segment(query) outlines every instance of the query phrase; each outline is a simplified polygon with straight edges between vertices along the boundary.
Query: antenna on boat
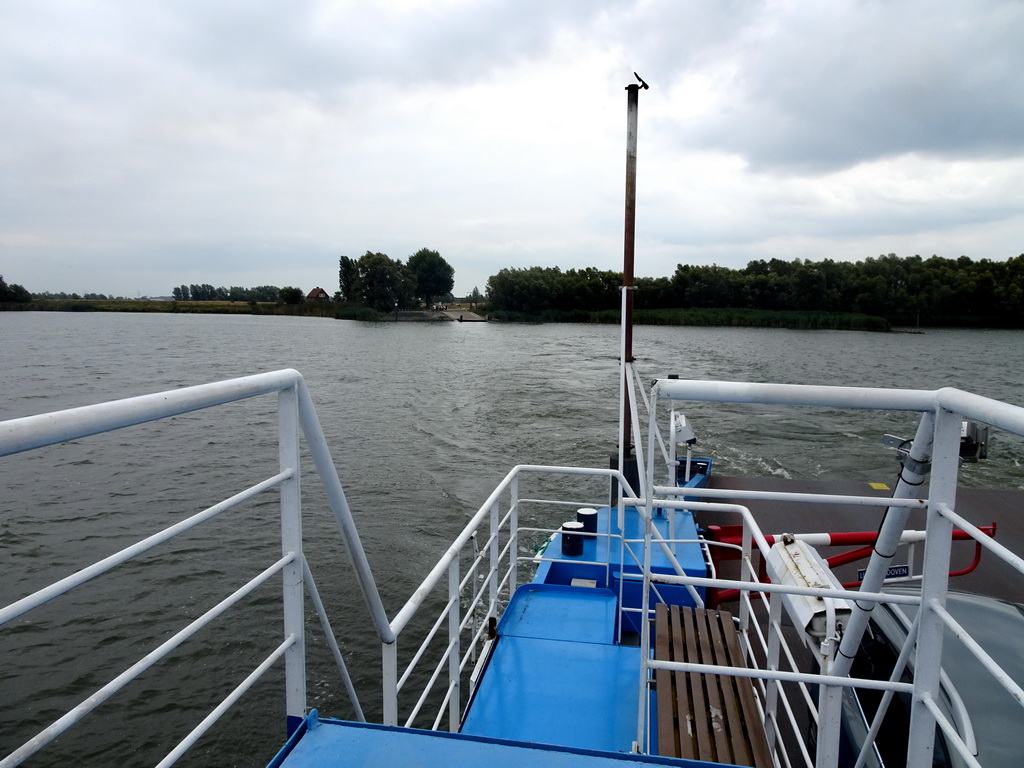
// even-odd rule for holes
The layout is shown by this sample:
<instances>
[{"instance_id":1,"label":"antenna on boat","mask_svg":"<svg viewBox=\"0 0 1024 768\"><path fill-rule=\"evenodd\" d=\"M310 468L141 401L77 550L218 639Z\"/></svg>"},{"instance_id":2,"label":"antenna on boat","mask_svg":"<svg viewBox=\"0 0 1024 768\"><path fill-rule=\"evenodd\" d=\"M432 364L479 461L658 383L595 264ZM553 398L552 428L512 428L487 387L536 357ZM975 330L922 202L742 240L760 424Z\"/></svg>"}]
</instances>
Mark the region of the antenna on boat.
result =
<instances>
[{"instance_id":1,"label":"antenna on boat","mask_svg":"<svg viewBox=\"0 0 1024 768\"><path fill-rule=\"evenodd\" d=\"M648 89L648 84L634 71L637 82L627 85L627 134L625 200L622 318L621 361L622 376L620 398L621 406L621 432L616 466L627 472L633 447L630 399L626 393L628 366L634 360L632 348L635 234L637 138L639 89ZM637 472L634 458L632 465L632 475L625 476L632 481Z\"/></svg>"}]
</instances>

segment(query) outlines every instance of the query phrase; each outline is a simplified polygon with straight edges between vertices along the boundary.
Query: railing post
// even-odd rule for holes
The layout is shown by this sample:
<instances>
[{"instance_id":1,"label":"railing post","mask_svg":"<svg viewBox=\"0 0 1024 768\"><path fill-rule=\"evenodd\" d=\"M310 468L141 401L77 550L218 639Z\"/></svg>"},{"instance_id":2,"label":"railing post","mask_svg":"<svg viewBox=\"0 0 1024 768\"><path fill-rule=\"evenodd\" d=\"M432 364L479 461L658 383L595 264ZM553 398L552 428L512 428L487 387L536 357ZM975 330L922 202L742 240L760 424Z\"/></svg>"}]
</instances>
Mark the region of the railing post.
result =
<instances>
[{"instance_id":1,"label":"railing post","mask_svg":"<svg viewBox=\"0 0 1024 768\"><path fill-rule=\"evenodd\" d=\"M654 512L654 486L653 463L645 466L640 455L640 445L638 440L636 447L640 466L647 468L642 482L646 499L644 505L644 556L642 570L642 585L640 623L640 676L636 740L633 745L633 753L647 753L649 749L650 695L650 674L649 664L651 647L650 628L651 621L650 610L652 539ZM648 456L653 456L653 449L657 427L657 400L651 403L648 426ZM621 563L623 582L625 579L625 562ZM631 405L634 399L630 398Z\"/></svg>"},{"instance_id":2,"label":"railing post","mask_svg":"<svg viewBox=\"0 0 1024 768\"><path fill-rule=\"evenodd\" d=\"M283 609L285 638L295 635L296 641L285 653L286 702L287 730L290 735L306 715L306 683L304 637L304 592L300 480L299 463L299 422L297 385L280 391L278 398L279 444L279 468L282 473L289 472L290 476L280 484L282 554L293 553L293 560L283 568Z\"/></svg>"},{"instance_id":3,"label":"railing post","mask_svg":"<svg viewBox=\"0 0 1024 768\"><path fill-rule=\"evenodd\" d=\"M935 718L924 702L926 696L939 703L940 673L944 627L943 622L929 605L934 600L945 606L953 524L937 510L942 503L954 510L959 454L961 416L939 407L935 420L933 459L929 493L922 573L919 638L929 638L929 642L917 645L907 762L908 768L929 768L932 764L935 735Z\"/></svg>"},{"instance_id":4,"label":"railing post","mask_svg":"<svg viewBox=\"0 0 1024 768\"><path fill-rule=\"evenodd\" d=\"M741 559L739 580L752 583L758 580L758 575L752 567L752 545L753 533L746 517L743 518L741 537ZM751 615L750 600L740 599L739 630L746 635L749 630Z\"/></svg>"},{"instance_id":5,"label":"railing post","mask_svg":"<svg viewBox=\"0 0 1024 768\"><path fill-rule=\"evenodd\" d=\"M819 768L830 768L839 764L839 733L842 715L842 698L843 690L841 686L825 684L818 687L818 703L817 747L815 765ZM827 673L827 669L823 669L822 673Z\"/></svg>"},{"instance_id":6,"label":"railing post","mask_svg":"<svg viewBox=\"0 0 1024 768\"><path fill-rule=\"evenodd\" d=\"M479 551L478 538L476 532L470 537L473 544L473 551L472 564L468 581L470 588L470 598L473 604L471 621L470 625L474 631L486 621L489 614L490 605L484 606L477 600ZM470 661L476 664L476 643L471 640L469 651ZM480 610L484 613L483 623L479 620ZM478 590L482 592L482 585Z\"/></svg>"},{"instance_id":7,"label":"railing post","mask_svg":"<svg viewBox=\"0 0 1024 768\"><path fill-rule=\"evenodd\" d=\"M491 540L489 556L489 591L488 595L489 601L487 617L497 617L498 603L498 589L499 579L498 575L500 551L500 512L499 503L495 501L491 508L490 519Z\"/></svg>"},{"instance_id":8,"label":"railing post","mask_svg":"<svg viewBox=\"0 0 1024 768\"><path fill-rule=\"evenodd\" d=\"M398 643L397 637L393 643L382 642L382 701L383 726L398 726L398 687L397 654Z\"/></svg>"},{"instance_id":9,"label":"railing post","mask_svg":"<svg viewBox=\"0 0 1024 768\"><path fill-rule=\"evenodd\" d=\"M509 544L510 574L508 592L508 600L512 597L518 585L518 514L519 506L518 479L518 475L511 480L509 487L510 500L509 533L510 540Z\"/></svg>"},{"instance_id":10,"label":"railing post","mask_svg":"<svg viewBox=\"0 0 1024 768\"><path fill-rule=\"evenodd\" d=\"M781 650L782 595L772 594L769 598L768 650L765 663L766 669L776 671L780 668L779 662ZM780 685L778 679L767 679L765 683L765 719L764 723L766 736L770 748L774 750L778 734L777 717L778 703L780 692ZM745 604L752 594L740 595L741 604Z\"/></svg>"},{"instance_id":11,"label":"railing post","mask_svg":"<svg viewBox=\"0 0 1024 768\"><path fill-rule=\"evenodd\" d=\"M459 557L455 557L451 562L448 569L449 581L449 597L450 605L448 619L449 645L449 685L451 693L449 700L449 731L458 732L461 718L461 685L460 681L461 641L461 604L459 583L460 577Z\"/></svg>"}]
</instances>

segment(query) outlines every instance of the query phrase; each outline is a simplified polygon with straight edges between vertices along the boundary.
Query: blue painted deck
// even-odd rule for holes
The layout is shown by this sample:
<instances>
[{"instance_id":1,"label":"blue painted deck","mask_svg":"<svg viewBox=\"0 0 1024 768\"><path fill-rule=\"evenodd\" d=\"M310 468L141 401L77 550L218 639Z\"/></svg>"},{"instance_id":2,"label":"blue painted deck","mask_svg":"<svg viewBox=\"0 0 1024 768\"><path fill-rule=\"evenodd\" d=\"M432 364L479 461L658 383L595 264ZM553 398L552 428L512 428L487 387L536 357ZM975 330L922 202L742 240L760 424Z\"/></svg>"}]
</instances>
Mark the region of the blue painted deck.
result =
<instances>
[{"instance_id":1,"label":"blue painted deck","mask_svg":"<svg viewBox=\"0 0 1024 768\"><path fill-rule=\"evenodd\" d=\"M616 596L606 589L532 583L518 588L500 621L493 653L458 734L319 719L313 711L268 768L318 768L335 765L424 767L473 765L490 767L549 766L557 768L645 765L706 766L694 761L630 754L636 734L640 671L640 648L616 644L614 634L618 608Z\"/></svg>"},{"instance_id":2,"label":"blue painted deck","mask_svg":"<svg viewBox=\"0 0 1024 768\"><path fill-rule=\"evenodd\" d=\"M323 768L339 766L400 766L404 768L448 768L452 766L471 766L475 768L520 768L524 766L542 766L546 768L624 768L641 765L665 765L700 768L704 763L657 757L609 754L591 750L509 742L503 740L350 722L319 719L314 710L283 752L267 768Z\"/></svg>"},{"instance_id":3,"label":"blue painted deck","mask_svg":"<svg viewBox=\"0 0 1024 768\"><path fill-rule=\"evenodd\" d=\"M617 643L619 568L617 545L609 553L609 538L586 538L582 555L567 563L541 563L536 582L520 586L499 621L493 651L458 735L320 719L313 712L270 768L311 768L329 765L387 765L420 766L485 765L489 768L538 765L570 768L646 764L656 765L705 766L698 762L630 754L636 736L640 674L640 648ZM698 545L678 545L677 556L685 571L704 576L706 566ZM675 538L697 538L696 526L688 512L674 513ZM599 532L618 532L609 508L599 510ZM643 537L642 524L637 514L627 514L626 537ZM630 575L639 569L627 562L624 591L628 605L635 586ZM657 546L653 554L654 571L673 570ZM598 587L569 586L573 578L594 579ZM664 513L655 522L668 538L669 519ZM582 565L586 559L611 563L611 567ZM556 536L551 554L558 557L561 543ZM673 595L686 603L688 596Z\"/></svg>"},{"instance_id":4,"label":"blue painted deck","mask_svg":"<svg viewBox=\"0 0 1024 768\"><path fill-rule=\"evenodd\" d=\"M503 615L494 651L464 721L462 733L510 740L535 742L615 752L629 752L636 737L640 668L639 648L614 644L614 631L617 603L613 592L601 589L532 584L519 588Z\"/></svg>"},{"instance_id":5,"label":"blue painted deck","mask_svg":"<svg viewBox=\"0 0 1024 768\"><path fill-rule=\"evenodd\" d=\"M522 586L517 590L502 616L498 626L499 636L588 642L610 644L615 641L615 627L618 604L616 597L610 590L530 583Z\"/></svg>"}]
</instances>

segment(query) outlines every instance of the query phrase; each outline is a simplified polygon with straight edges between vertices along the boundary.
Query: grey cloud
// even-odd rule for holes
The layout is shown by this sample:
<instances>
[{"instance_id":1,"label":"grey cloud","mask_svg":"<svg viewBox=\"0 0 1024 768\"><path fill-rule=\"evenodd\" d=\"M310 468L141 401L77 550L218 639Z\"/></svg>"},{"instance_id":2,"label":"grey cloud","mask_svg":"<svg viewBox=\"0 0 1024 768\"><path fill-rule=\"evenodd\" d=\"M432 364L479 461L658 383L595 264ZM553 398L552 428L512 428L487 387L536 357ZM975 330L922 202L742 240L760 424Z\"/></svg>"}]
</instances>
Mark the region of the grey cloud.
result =
<instances>
[{"instance_id":1,"label":"grey cloud","mask_svg":"<svg viewBox=\"0 0 1024 768\"><path fill-rule=\"evenodd\" d=\"M815 175L905 153L963 158L1021 155L1023 5L995 0L778 2L739 0L373 2L362 0L167 0L143 3L92 0L87 4L40 2L0 4L0 239L6 276L34 290L166 291L175 281L286 284L299 270L318 271L320 284L332 279L338 253L357 255L368 248L404 257L425 245L440 249L456 265L459 288L483 287L489 273L522 263L614 266L621 248L622 89L635 69L653 85L642 109L642 190L660 190L640 208L641 234L695 258L789 236L855 238L910 230L1005 222L1020 208L1012 161L998 184L971 183L935 196L928 179L942 180L946 163L921 169L911 161L891 173L892 199L875 194L874 168L846 180L850 200L837 206L800 183ZM712 108L676 118L675 89L690 77L717 84ZM676 178L696 155L722 178ZM59 282L53 264L76 264L83 274ZM124 289L115 282L132 269L139 275ZM987 166L963 173L995 176Z\"/></svg>"},{"instance_id":2,"label":"grey cloud","mask_svg":"<svg viewBox=\"0 0 1024 768\"><path fill-rule=\"evenodd\" d=\"M483 79L501 67L524 58L545 56L560 28L584 25L601 12L599 4L578 0L556 3L539 0L500 0L462 4L426 4L412 8L396 8L384 3L325 4L304 0L284 4L271 0L249 2L175 3L171 35L164 42L178 50L168 51L218 77L230 77L237 85L317 91L328 95L344 93L363 84L406 85L425 83L465 83Z\"/></svg>"},{"instance_id":3,"label":"grey cloud","mask_svg":"<svg viewBox=\"0 0 1024 768\"><path fill-rule=\"evenodd\" d=\"M688 144L741 155L757 170L803 173L827 172L875 159L909 153L926 153L950 158L1014 156L1024 151L1024 87L1019 74L1024 66L1024 4L983 0L950 4L919 2L797 5L787 18L747 17L745 33L736 35L732 54L738 63L723 95L721 110L694 126L676 126L679 137Z\"/></svg>"}]
</instances>

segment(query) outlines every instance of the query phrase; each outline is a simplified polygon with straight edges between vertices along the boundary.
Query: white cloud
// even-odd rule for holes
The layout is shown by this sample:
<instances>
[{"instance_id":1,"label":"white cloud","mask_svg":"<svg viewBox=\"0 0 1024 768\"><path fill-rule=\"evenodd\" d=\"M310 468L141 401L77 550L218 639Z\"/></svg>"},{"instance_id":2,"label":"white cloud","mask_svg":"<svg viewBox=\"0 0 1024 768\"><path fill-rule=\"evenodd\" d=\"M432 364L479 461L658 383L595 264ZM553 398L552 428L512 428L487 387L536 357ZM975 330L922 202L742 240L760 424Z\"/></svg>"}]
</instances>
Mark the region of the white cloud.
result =
<instances>
[{"instance_id":1,"label":"white cloud","mask_svg":"<svg viewBox=\"0 0 1024 768\"><path fill-rule=\"evenodd\" d=\"M638 274L668 274L682 261L740 266L753 258L864 258L888 251L1003 259L1021 252L1024 90L1020 85L1024 7L1008 0L795 3L791 2L438 2L357 3L344 1L92 3L83 6L42 0L0 5L0 274L33 290L162 294L181 283L336 285L337 256L380 250L401 259L423 247L437 248L456 268L456 291L467 292L503 267L547 266L616 268L621 258L625 88L635 69L653 86L640 97Z\"/></svg>"}]
</instances>

